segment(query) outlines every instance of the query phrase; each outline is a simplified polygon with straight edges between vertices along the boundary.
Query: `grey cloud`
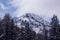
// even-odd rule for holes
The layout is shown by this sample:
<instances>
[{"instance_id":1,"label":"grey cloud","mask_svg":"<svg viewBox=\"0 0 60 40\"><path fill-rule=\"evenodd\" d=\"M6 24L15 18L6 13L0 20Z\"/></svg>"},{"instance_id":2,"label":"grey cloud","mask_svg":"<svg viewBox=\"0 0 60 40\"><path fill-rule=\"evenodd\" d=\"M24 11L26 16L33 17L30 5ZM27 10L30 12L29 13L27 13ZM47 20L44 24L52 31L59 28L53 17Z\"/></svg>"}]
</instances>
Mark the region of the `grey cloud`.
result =
<instances>
[{"instance_id":1,"label":"grey cloud","mask_svg":"<svg viewBox=\"0 0 60 40\"><path fill-rule=\"evenodd\" d=\"M60 0L17 0L19 1L15 0L13 1L16 3L12 5L15 5L16 4L19 8L18 8L16 12L15 12L17 16L21 16L22 14L29 13L36 13L34 14L38 13L36 14L41 15L48 17L52 17L53 14L59 15L57 16L60 17ZM22 2L19 2L20 1Z\"/></svg>"}]
</instances>

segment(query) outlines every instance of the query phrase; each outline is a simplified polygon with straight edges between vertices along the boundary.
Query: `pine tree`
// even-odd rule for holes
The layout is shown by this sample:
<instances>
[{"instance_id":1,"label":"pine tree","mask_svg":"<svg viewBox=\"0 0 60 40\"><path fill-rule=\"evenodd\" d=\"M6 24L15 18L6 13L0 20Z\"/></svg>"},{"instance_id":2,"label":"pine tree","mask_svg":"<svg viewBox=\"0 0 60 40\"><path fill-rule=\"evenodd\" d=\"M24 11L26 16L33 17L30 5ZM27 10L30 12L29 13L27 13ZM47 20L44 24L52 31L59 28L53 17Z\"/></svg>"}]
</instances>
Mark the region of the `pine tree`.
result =
<instances>
[{"instance_id":1,"label":"pine tree","mask_svg":"<svg viewBox=\"0 0 60 40\"><path fill-rule=\"evenodd\" d=\"M60 40L60 23L56 29L56 40Z\"/></svg>"},{"instance_id":2,"label":"pine tree","mask_svg":"<svg viewBox=\"0 0 60 40\"><path fill-rule=\"evenodd\" d=\"M2 21L0 18L0 36L3 32Z\"/></svg>"},{"instance_id":3,"label":"pine tree","mask_svg":"<svg viewBox=\"0 0 60 40\"><path fill-rule=\"evenodd\" d=\"M46 29L46 25L43 29L43 34L44 36L43 40L47 40L48 36L48 34L47 36L48 30Z\"/></svg>"},{"instance_id":4,"label":"pine tree","mask_svg":"<svg viewBox=\"0 0 60 40\"><path fill-rule=\"evenodd\" d=\"M10 24L11 18L9 14L5 14L4 18L3 18L5 29L6 36L5 40L10 40L11 39L11 35L9 34L11 34L10 30L10 26L11 22Z\"/></svg>"},{"instance_id":5,"label":"pine tree","mask_svg":"<svg viewBox=\"0 0 60 40\"><path fill-rule=\"evenodd\" d=\"M19 30L21 30L20 33L19 38L16 40L34 40L35 38L36 33L32 30L30 30L29 23L25 21L25 22L22 23L22 25L26 26L24 27L23 27Z\"/></svg>"},{"instance_id":6,"label":"pine tree","mask_svg":"<svg viewBox=\"0 0 60 40\"><path fill-rule=\"evenodd\" d=\"M58 38L57 39L58 31L59 25L58 27L59 23L59 21L56 15L54 15L51 22L51 27L50 38L52 40L57 40Z\"/></svg>"},{"instance_id":7,"label":"pine tree","mask_svg":"<svg viewBox=\"0 0 60 40\"><path fill-rule=\"evenodd\" d=\"M14 25L13 19L11 18L10 14L5 14L4 18L3 19L3 25L5 28L5 40L13 40L13 35L14 35L13 31Z\"/></svg>"},{"instance_id":8,"label":"pine tree","mask_svg":"<svg viewBox=\"0 0 60 40\"><path fill-rule=\"evenodd\" d=\"M37 32L35 40L43 40L43 36L44 37L42 34L38 33Z\"/></svg>"},{"instance_id":9,"label":"pine tree","mask_svg":"<svg viewBox=\"0 0 60 40\"><path fill-rule=\"evenodd\" d=\"M48 38L48 34L47 36L48 33L48 29L47 31L46 25L43 24L43 40L47 40Z\"/></svg>"}]
</instances>

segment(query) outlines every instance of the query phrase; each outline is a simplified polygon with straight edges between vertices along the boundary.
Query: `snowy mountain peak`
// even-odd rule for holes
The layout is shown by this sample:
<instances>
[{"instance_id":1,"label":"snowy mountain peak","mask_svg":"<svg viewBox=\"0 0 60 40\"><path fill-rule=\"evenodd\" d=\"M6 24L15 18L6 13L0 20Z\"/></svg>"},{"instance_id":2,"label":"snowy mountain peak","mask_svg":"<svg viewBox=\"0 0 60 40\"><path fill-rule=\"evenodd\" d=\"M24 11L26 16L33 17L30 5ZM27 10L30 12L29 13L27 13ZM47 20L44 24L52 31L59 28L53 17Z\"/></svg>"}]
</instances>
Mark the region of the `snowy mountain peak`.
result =
<instances>
[{"instance_id":1,"label":"snowy mountain peak","mask_svg":"<svg viewBox=\"0 0 60 40\"><path fill-rule=\"evenodd\" d=\"M49 29L48 30L49 23L48 22L43 19L43 18L38 15L30 13L27 13L27 14L20 16L22 17L16 17L15 19L16 23L20 28L21 26L22 21L24 26L24 23L28 22L30 27L37 33L39 32L40 33L44 32L43 31L44 25L47 29L48 31Z\"/></svg>"}]
</instances>

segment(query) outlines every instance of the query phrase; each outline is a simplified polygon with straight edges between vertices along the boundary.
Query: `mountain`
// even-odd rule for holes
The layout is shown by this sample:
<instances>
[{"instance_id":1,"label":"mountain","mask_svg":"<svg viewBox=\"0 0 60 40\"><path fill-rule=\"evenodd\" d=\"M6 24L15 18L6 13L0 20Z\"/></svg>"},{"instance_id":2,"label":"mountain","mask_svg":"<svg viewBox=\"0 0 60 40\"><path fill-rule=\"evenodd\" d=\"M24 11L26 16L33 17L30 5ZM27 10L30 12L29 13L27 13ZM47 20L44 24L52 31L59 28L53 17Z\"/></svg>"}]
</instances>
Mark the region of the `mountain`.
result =
<instances>
[{"instance_id":1,"label":"mountain","mask_svg":"<svg viewBox=\"0 0 60 40\"><path fill-rule=\"evenodd\" d=\"M22 26L23 25L26 23L29 23L29 27L30 27L37 33L43 33L43 29L45 26L48 31L50 29L49 22L45 21L44 18L43 18L38 15L30 13L28 13L19 17L15 17L14 19L16 23L16 25L19 25L17 26L21 28L21 23L23 22Z\"/></svg>"}]
</instances>

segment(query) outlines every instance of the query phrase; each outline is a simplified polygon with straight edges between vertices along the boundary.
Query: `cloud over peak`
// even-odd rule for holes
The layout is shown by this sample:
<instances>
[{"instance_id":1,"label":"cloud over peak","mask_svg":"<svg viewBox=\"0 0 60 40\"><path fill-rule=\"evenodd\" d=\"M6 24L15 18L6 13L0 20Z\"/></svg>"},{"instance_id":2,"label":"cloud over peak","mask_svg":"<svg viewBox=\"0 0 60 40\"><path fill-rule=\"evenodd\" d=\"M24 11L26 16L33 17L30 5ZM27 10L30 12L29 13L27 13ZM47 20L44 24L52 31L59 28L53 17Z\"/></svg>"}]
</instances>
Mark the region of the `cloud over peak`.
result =
<instances>
[{"instance_id":1,"label":"cloud over peak","mask_svg":"<svg viewBox=\"0 0 60 40\"><path fill-rule=\"evenodd\" d=\"M60 16L59 17L60 13L60 0L13 0L12 4L18 8L16 12L14 13L18 16L20 16L26 13L34 13L40 15L47 16L45 17L50 17L54 14L58 15L59 18Z\"/></svg>"}]
</instances>

